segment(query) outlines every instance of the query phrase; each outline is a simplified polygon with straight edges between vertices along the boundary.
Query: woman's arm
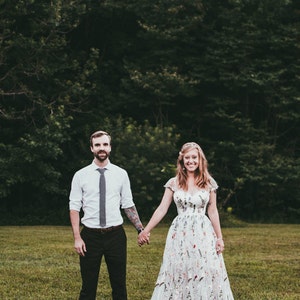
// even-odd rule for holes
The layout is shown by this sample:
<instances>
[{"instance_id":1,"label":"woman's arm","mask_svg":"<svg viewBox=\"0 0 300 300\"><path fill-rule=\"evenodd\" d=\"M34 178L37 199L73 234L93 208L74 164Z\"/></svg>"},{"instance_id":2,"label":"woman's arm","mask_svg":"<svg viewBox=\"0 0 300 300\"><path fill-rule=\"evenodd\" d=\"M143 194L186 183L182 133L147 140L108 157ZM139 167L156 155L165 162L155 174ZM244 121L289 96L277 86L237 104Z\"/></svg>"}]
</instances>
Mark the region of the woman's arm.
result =
<instances>
[{"instance_id":1,"label":"woman's arm","mask_svg":"<svg viewBox=\"0 0 300 300\"><path fill-rule=\"evenodd\" d=\"M140 246L149 240L150 232L155 226L159 224L159 223L163 218L166 214L172 202L173 196L173 192L170 188L166 188L160 204L156 209L152 216L150 220L144 229L139 235L138 242Z\"/></svg>"},{"instance_id":2,"label":"woman's arm","mask_svg":"<svg viewBox=\"0 0 300 300\"><path fill-rule=\"evenodd\" d=\"M217 237L216 248L218 254L222 253L224 250L224 245L221 228L220 223L219 215L216 202L217 197L216 194L216 190L210 192L210 198L208 206L208 210L207 210L209 218L211 222L214 229L215 233Z\"/></svg>"}]
</instances>

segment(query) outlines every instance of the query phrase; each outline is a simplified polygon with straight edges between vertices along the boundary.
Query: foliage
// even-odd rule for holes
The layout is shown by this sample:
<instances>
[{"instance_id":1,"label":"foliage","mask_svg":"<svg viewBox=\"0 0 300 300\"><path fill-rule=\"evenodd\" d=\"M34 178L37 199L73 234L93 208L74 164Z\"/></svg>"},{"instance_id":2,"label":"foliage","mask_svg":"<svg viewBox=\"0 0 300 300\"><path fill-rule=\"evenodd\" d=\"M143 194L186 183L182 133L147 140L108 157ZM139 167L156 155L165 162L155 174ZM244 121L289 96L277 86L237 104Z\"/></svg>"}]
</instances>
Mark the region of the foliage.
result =
<instances>
[{"instance_id":1,"label":"foliage","mask_svg":"<svg viewBox=\"0 0 300 300\"><path fill-rule=\"evenodd\" d=\"M112 134L117 136L114 142L116 145L115 153L113 155L115 161L127 170L131 179L132 188L135 201L138 208L144 216L149 216L160 202L163 192L163 184L171 177L175 176L176 156L176 143L179 137L174 126L156 127L151 126L147 120L141 126L131 120L122 123L122 119L117 119L116 123L111 130Z\"/></svg>"},{"instance_id":2,"label":"foliage","mask_svg":"<svg viewBox=\"0 0 300 300\"><path fill-rule=\"evenodd\" d=\"M175 122L182 131L182 140L193 139L200 142L208 156L211 169L221 187L219 197L223 206L232 205L239 216L248 219L264 220L266 218L275 222L299 220L299 190L296 182L299 177L299 88L297 84L299 69L299 42L297 38L297 5L292 1L216 1L189 2L165 1L163 5L157 0L153 6L143 2L135 10L140 17L139 22L142 29L138 34L140 56L125 62L130 78L124 82L128 98L137 97L145 99L144 105L156 110L155 116L160 123ZM181 16L189 10L191 4L198 18L189 13L190 20Z\"/></svg>"},{"instance_id":3,"label":"foliage","mask_svg":"<svg viewBox=\"0 0 300 300\"><path fill-rule=\"evenodd\" d=\"M68 50L67 33L77 26L78 20L83 8L75 1L52 1L50 6L48 1L1 1L0 25L2 29L0 38L1 42L0 58L1 70L0 106L1 134L1 189L0 196L5 199L1 202L1 211L8 213L13 210L15 214L20 216L23 212L33 210L38 207L55 209L61 205L57 195L65 194L65 188L59 187L59 180L63 174L59 167L59 160L63 153L62 146L68 138L67 132L72 117L68 112L73 106L72 101L82 101L85 97L86 87L90 86L85 70L86 66L89 73L93 72L89 51L85 55L86 62L81 60L80 55L75 58L66 54Z\"/></svg>"},{"instance_id":4,"label":"foliage","mask_svg":"<svg viewBox=\"0 0 300 300\"><path fill-rule=\"evenodd\" d=\"M100 127L111 131L115 142L112 158L127 169L130 175L135 196L142 212L148 215L158 203L164 182L171 173L181 143L192 140L199 142L208 158L211 172L220 186L218 194L220 208L232 207L234 214L244 219L279 222L299 222L300 196L298 186L300 172L299 155L299 42L297 29L299 25L299 6L295 0L212 0L192 0L117 1L45 0L15 1L1 0L0 5L0 96L1 155L0 208L4 215L29 216L31 211L44 220L44 213L56 211L61 218L65 217L69 187L73 172L88 162L89 149L87 143L90 133Z\"/></svg>"},{"instance_id":5,"label":"foliage","mask_svg":"<svg viewBox=\"0 0 300 300\"><path fill-rule=\"evenodd\" d=\"M206 16L208 23L211 18L215 20L211 32L205 36L205 44L209 46L205 49L204 60L209 67L209 73L201 79L207 85L216 87L214 80L208 81L211 76L217 76L218 87L206 93L211 102L210 107L215 110L216 121L213 125L213 134L217 142L213 158L217 164L223 166L217 172L224 174L219 177L229 191L221 197L227 201L233 195L236 200L231 202L239 216L250 219L264 220L266 211L273 222L299 219L299 213L291 213L291 207L299 208L299 190L296 183L299 176L299 141L299 89L296 84L299 65L298 55L299 45L296 36L296 8L292 1L227 1L214 1L206 4L212 8L218 7L220 11L209 9Z\"/></svg>"}]
</instances>

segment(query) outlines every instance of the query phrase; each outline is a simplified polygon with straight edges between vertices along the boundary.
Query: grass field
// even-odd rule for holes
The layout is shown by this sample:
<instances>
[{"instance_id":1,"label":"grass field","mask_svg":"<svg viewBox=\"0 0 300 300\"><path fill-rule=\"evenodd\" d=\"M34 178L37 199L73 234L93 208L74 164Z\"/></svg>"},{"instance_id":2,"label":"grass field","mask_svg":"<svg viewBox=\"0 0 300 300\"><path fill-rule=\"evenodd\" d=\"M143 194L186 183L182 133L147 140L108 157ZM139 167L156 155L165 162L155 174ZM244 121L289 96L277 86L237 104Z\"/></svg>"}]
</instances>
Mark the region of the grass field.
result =
<instances>
[{"instance_id":1,"label":"grass field","mask_svg":"<svg viewBox=\"0 0 300 300\"><path fill-rule=\"evenodd\" d=\"M70 227L0 227L0 300L25 300L29 299L40 300L46 299L73 300L77 299L81 284L77 254L73 250L73 239ZM224 228L223 233L225 241L225 248L224 257L235 299L248 300L293 300L300 299L300 225L248 225L240 228ZM128 262L127 279L129 300L145 300L150 299L161 261L168 225L163 225L153 230L151 237L151 244L141 248L136 245L136 233L132 226L125 226L128 238ZM97 300L107 300L111 299L106 267L103 263L99 283Z\"/></svg>"}]
</instances>

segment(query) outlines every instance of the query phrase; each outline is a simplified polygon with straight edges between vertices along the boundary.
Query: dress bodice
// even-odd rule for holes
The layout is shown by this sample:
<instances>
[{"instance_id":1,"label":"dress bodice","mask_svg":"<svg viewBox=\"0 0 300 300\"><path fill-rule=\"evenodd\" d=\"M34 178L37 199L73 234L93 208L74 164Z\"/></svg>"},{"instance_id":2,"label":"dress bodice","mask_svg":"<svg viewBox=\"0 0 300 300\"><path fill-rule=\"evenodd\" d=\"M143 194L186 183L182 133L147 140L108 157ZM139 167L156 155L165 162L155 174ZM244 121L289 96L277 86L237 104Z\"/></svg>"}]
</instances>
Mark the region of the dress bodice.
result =
<instances>
[{"instance_id":1,"label":"dress bodice","mask_svg":"<svg viewBox=\"0 0 300 300\"><path fill-rule=\"evenodd\" d=\"M201 189L197 190L194 194L189 194L191 193L181 190L183 189L178 189L178 190L174 192L173 198L177 208L178 215L185 213L199 213L203 215L205 214L207 205L209 201L209 193L206 189Z\"/></svg>"},{"instance_id":2,"label":"dress bodice","mask_svg":"<svg viewBox=\"0 0 300 300\"><path fill-rule=\"evenodd\" d=\"M177 182L176 177L172 177L174 178L169 179L167 183L164 186L171 189L174 193L173 195L173 199L177 207L178 215L185 213L200 213L201 215L205 215L207 205L209 201L210 192L216 190L218 186L215 180L210 176L209 183L206 189L202 188L197 190L192 194L184 190L178 186Z\"/></svg>"}]
</instances>

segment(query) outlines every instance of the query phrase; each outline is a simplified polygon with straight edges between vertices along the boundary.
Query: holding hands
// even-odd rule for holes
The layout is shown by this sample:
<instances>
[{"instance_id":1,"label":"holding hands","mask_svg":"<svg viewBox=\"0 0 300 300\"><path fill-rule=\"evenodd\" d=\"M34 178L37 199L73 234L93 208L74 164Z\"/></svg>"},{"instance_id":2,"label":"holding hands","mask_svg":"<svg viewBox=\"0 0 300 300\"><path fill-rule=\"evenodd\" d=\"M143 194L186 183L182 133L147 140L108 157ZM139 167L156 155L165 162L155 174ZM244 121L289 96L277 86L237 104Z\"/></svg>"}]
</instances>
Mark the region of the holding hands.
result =
<instances>
[{"instance_id":1,"label":"holding hands","mask_svg":"<svg viewBox=\"0 0 300 300\"><path fill-rule=\"evenodd\" d=\"M140 247L146 243L149 244L150 242L150 232L144 231L146 230L144 230L140 232L138 236L138 244Z\"/></svg>"}]
</instances>

